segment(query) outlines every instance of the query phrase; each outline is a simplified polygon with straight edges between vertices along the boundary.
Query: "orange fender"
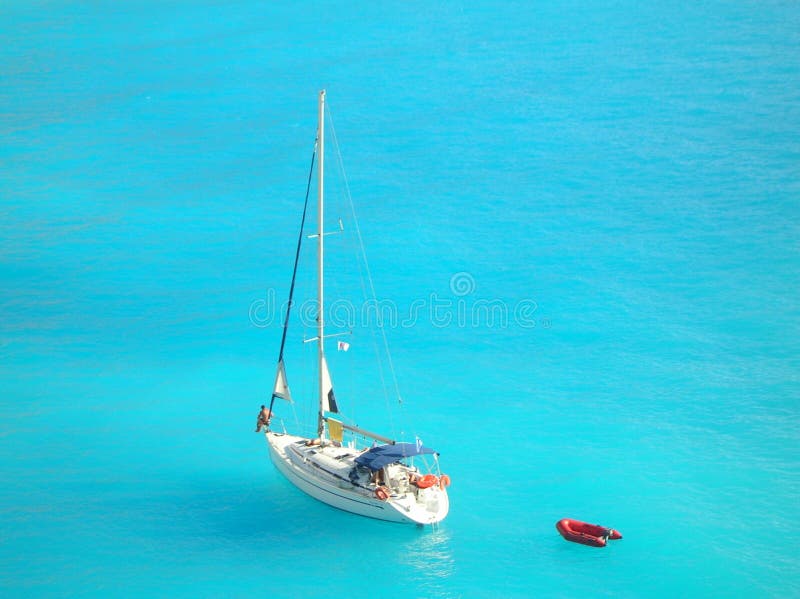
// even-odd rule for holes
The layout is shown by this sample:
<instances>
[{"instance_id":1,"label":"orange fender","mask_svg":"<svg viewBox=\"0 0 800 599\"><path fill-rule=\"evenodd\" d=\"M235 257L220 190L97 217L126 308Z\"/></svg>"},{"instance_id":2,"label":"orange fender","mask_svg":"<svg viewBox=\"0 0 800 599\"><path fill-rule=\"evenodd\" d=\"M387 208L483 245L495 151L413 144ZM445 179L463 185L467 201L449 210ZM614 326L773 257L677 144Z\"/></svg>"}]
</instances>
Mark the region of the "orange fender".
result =
<instances>
[{"instance_id":1,"label":"orange fender","mask_svg":"<svg viewBox=\"0 0 800 599\"><path fill-rule=\"evenodd\" d=\"M432 474L427 474L419 479L416 483L417 486L422 489L431 487L435 485L439 482L436 476Z\"/></svg>"}]
</instances>

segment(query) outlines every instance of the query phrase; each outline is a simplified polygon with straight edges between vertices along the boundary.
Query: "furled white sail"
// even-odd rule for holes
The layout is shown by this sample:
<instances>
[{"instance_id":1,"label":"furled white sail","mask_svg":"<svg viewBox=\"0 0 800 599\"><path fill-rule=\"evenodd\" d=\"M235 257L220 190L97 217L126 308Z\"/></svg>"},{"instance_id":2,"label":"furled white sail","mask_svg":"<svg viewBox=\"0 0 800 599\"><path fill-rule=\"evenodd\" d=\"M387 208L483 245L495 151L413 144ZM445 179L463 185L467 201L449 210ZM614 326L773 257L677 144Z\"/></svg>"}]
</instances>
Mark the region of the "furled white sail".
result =
<instances>
[{"instance_id":1,"label":"furled white sail","mask_svg":"<svg viewBox=\"0 0 800 599\"><path fill-rule=\"evenodd\" d=\"M291 394L288 385L283 361L281 360L278 364L273 394L276 397L292 402Z\"/></svg>"},{"instance_id":2,"label":"furled white sail","mask_svg":"<svg viewBox=\"0 0 800 599\"><path fill-rule=\"evenodd\" d=\"M331 379L326 360L323 354L321 362L322 392L322 407L323 411L338 413L338 408L336 402Z\"/></svg>"}]
</instances>

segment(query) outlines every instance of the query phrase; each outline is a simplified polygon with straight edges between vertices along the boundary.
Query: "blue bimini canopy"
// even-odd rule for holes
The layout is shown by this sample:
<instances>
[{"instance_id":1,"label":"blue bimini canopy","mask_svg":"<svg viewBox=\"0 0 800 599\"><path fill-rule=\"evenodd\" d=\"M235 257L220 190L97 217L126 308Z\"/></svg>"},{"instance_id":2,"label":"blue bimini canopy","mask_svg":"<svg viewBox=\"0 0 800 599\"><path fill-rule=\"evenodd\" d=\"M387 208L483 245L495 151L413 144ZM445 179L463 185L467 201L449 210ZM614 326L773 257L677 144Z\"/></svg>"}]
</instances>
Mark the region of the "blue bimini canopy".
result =
<instances>
[{"instance_id":1,"label":"blue bimini canopy","mask_svg":"<svg viewBox=\"0 0 800 599\"><path fill-rule=\"evenodd\" d=\"M368 468L373 471L378 470L389 464L396 462L404 458L424 454L435 454L434 450L424 446L411 443L400 442L393 445L383 445L374 447L359 456L355 458L355 462L360 465Z\"/></svg>"}]
</instances>

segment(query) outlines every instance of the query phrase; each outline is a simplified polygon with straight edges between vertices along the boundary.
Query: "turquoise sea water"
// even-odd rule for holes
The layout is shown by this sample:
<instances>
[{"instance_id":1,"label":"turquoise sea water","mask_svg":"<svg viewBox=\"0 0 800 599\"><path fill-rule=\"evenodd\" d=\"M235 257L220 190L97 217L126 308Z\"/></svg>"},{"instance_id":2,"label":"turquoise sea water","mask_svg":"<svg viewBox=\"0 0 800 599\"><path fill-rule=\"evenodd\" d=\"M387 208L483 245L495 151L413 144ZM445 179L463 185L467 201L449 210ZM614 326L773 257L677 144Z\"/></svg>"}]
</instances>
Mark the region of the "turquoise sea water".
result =
<instances>
[{"instance_id":1,"label":"turquoise sea water","mask_svg":"<svg viewBox=\"0 0 800 599\"><path fill-rule=\"evenodd\" d=\"M8 2L0 6L0 588L2 596L199 596L628 597L800 597L800 561L795 531L800 511L800 7L790 2L633 3L320 3L298 8L247 2ZM367 520L329 509L296 491L269 463L265 441L251 429L271 385L280 335L277 319L265 320L270 298L285 300L316 121L316 93L325 87L379 298L393 301L401 321L386 330L405 406L387 426L435 446L451 479L451 514L434 532ZM376 378L352 367L373 341L356 326L350 353L330 355L340 404L355 406L368 429L385 407ZM565 543L553 527L564 516L617 527L625 538L602 550ZM359 280L333 270L332 295ZM302 417L305 379L293 377ZM351 246L331 238L331 261ZM493 321L477 307L487 302L499 309Z\"/></svg>"}]
</instances>

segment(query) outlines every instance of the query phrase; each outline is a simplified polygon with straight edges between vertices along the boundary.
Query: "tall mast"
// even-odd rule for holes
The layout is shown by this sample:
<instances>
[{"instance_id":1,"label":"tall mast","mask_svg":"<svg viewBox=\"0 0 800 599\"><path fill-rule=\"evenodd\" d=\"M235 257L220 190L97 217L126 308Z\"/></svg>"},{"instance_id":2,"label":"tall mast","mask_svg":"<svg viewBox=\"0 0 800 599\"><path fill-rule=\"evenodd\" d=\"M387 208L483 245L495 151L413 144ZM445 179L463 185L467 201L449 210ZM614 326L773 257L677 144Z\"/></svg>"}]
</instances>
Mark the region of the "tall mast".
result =
<instances>
[{"instance_id":1,"label":"tall mast","mask_svg":"<svg viewBox=\"0 0 800 599\"><path fill-rule=\"evenodd\" d=\"M319 148L318 177L318 351L319 373L319 401L318 424L318 437L322 440L324 432L324 408L325 402L324 365L324 302L324 269L323 264L324 250L323 246L324 234L323 226L324 216L324 112L325 90L320 90L319 95L318 130Z\"/></svg>"}]
</instances>

